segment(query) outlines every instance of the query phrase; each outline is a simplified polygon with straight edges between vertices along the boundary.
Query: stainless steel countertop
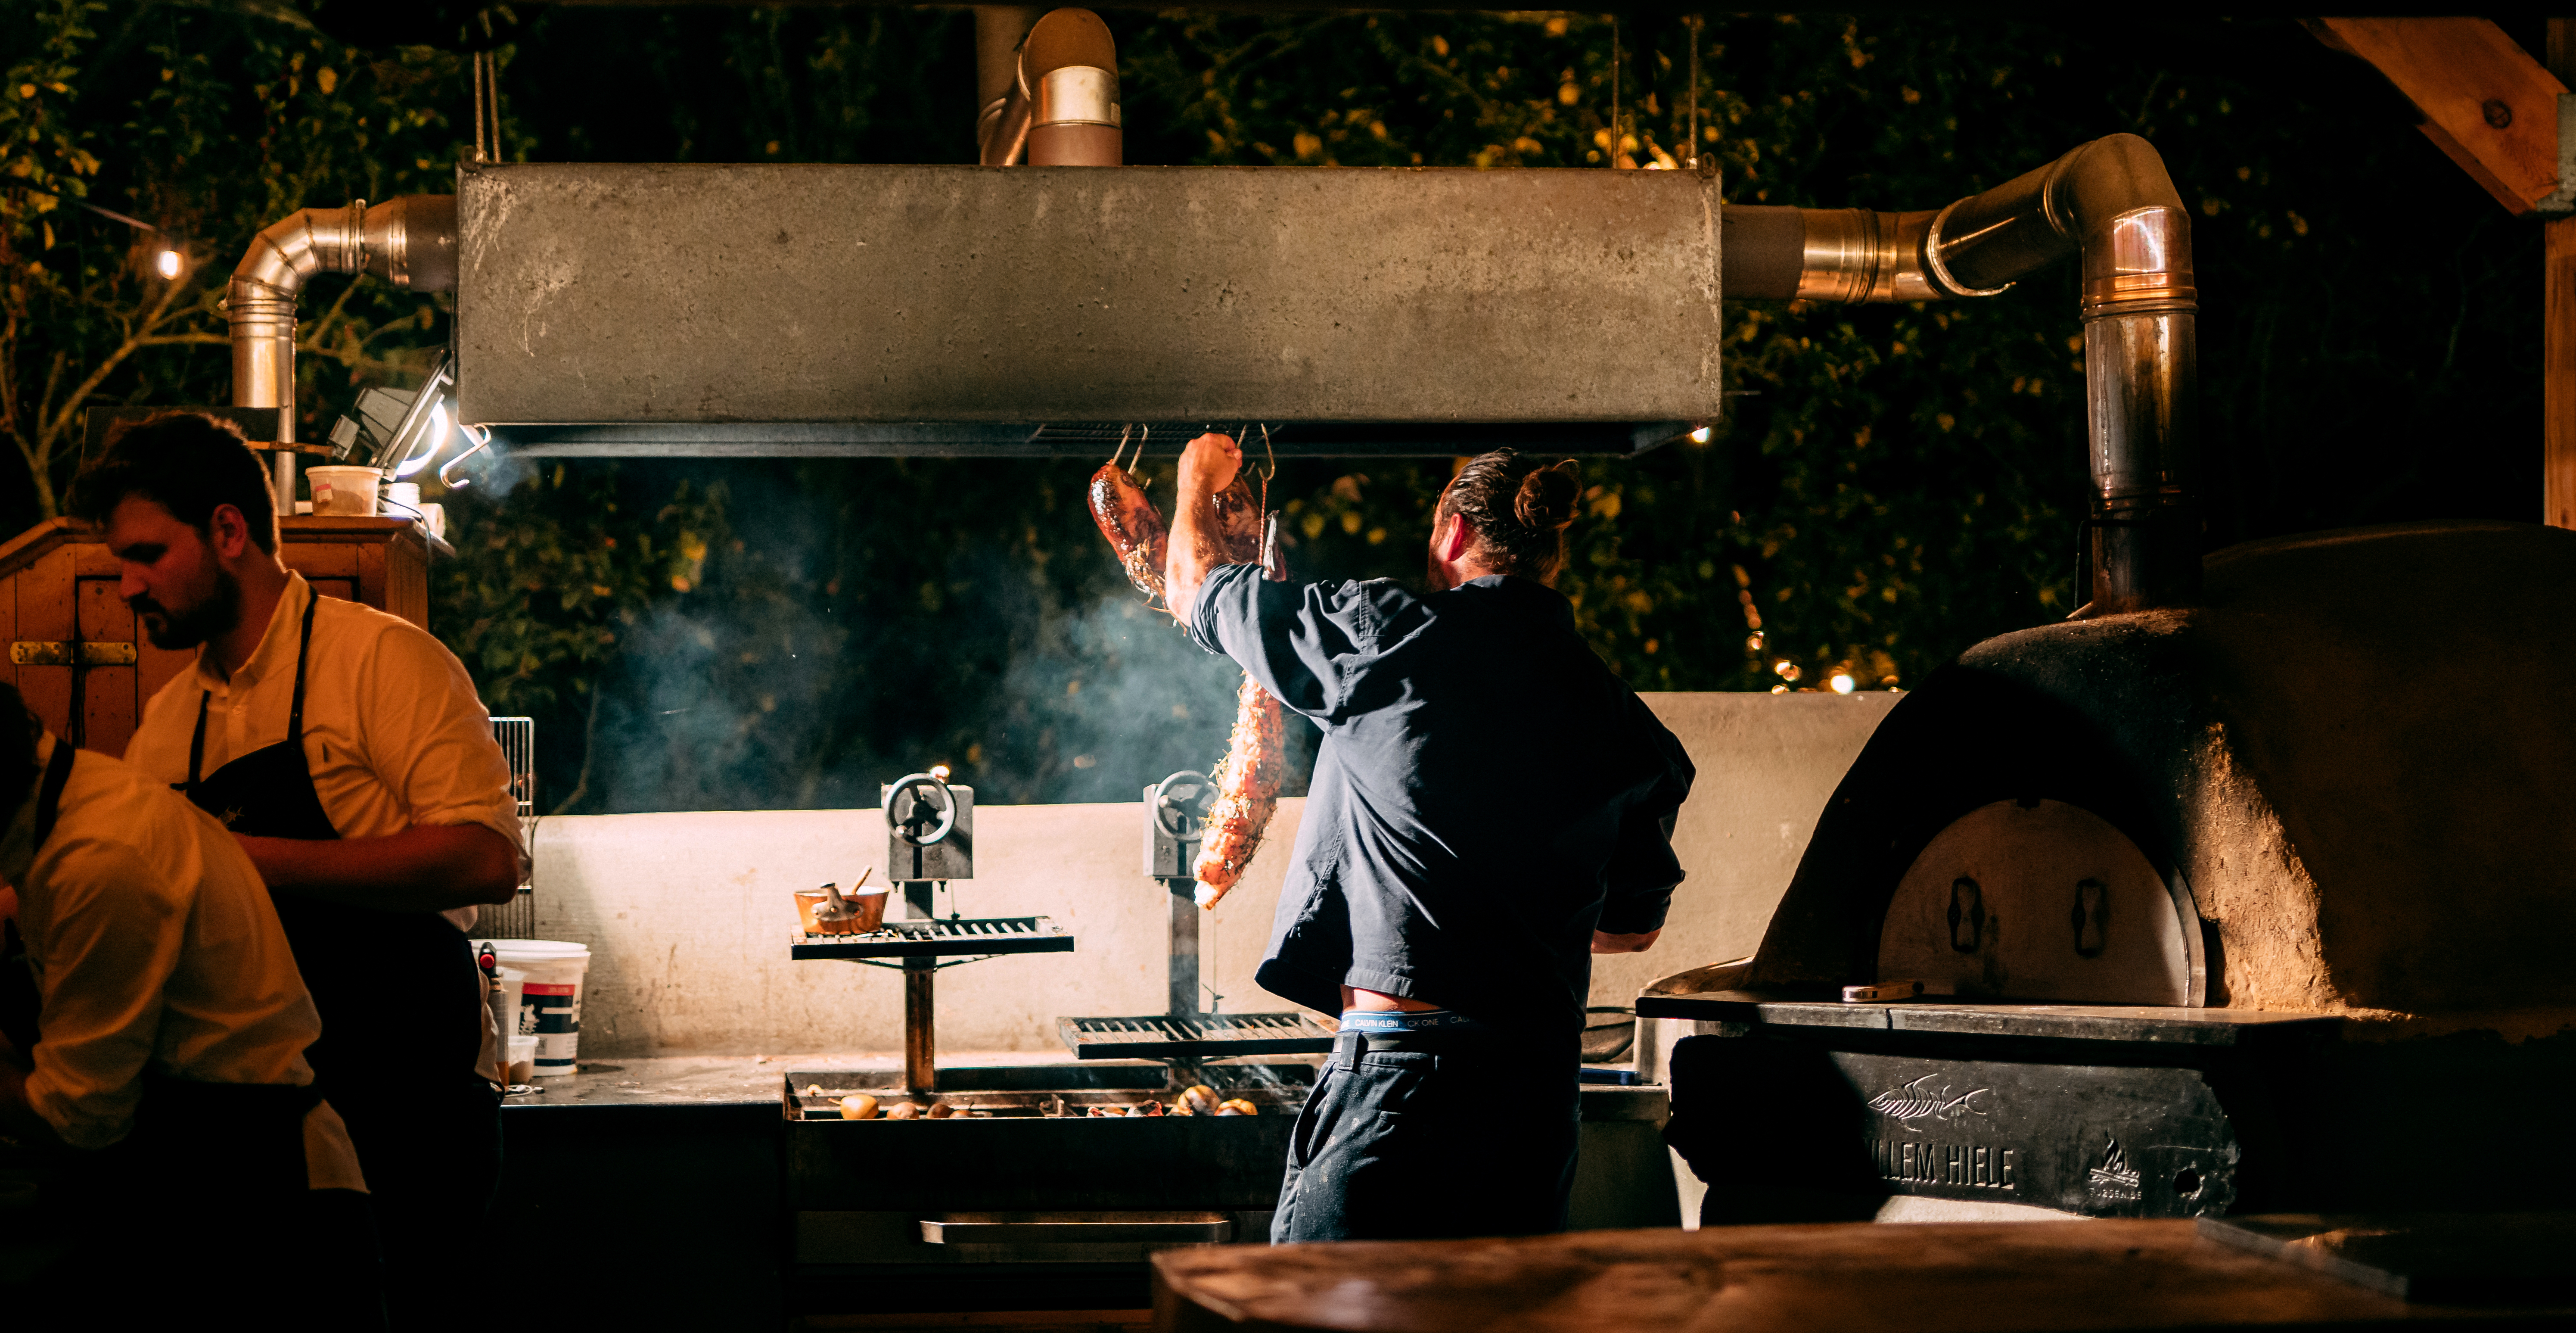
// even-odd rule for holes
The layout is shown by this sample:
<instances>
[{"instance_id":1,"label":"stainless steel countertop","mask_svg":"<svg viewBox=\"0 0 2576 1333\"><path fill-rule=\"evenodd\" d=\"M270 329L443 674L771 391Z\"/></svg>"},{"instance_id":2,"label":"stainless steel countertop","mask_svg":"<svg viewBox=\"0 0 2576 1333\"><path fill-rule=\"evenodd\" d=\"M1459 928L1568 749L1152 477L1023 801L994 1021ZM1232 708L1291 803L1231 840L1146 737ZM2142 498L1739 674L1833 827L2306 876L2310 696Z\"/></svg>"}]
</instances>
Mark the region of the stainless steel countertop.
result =
<instances>
[{"instance_id":1,"label":"stainless steel countertop","mask_svg":"<svg viewBox=\"0 0 2576 1333\"><path fill-rule=\"evenodd\" d=\"M901 1071L900 1052L846 1052L835 1054L742 1055L603 1058L580 1061L581 1074L537 1079L544 1092L511 1096L504 1110L553 1106L695 1106L756 1104L781 1106L783 1078L790 1071L817 1073L842 1070ZM941 1066L1061 1065L1069 1061L1064 1052L942 1052Z\"/></svg>"}]
</instances>

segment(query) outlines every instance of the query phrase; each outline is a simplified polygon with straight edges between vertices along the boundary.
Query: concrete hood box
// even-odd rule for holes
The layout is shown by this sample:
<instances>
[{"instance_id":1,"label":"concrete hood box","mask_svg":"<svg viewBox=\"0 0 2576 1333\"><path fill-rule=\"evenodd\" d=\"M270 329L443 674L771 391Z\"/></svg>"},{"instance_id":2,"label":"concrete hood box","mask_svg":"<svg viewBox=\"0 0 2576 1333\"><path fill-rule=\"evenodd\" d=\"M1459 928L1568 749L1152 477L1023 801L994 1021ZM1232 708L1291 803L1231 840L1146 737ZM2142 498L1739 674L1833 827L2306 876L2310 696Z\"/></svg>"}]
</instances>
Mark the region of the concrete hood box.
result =
<instances>
[{"instance_id":1,"label":"concrete hood box","mask_svg":"<svg viewBox=\"0 0 2576 1333\"><path fill-rule=\"evenodd\" d=\"M1543 170L500 164L460 172L459 415L524 443L583 438L548 426L655 426L590 433L604 441L952 441L952 447L841 452L1091 452L1094 448L956 447L956 442L1025 446L1031 423L1272 422L1286 451L1399 452L1386 441L1412 439L1448 453L1439 431L1483 423L1560 426L1629 453L1720 415L1718 181L1692 173ZM906 436L924 422L965 429Z\"/></svg>"}]
</instances>

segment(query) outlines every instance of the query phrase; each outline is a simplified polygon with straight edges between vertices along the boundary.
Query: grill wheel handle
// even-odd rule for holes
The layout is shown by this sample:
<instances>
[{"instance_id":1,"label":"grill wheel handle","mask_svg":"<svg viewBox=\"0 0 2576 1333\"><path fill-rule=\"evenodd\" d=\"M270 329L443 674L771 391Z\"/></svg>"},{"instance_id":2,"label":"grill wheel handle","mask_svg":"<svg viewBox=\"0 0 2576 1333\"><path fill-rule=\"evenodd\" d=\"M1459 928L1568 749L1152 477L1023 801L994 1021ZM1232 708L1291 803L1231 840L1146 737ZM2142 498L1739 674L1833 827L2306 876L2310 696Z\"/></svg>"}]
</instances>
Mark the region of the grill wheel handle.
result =
<instances>
[{"instance_id":1,"label":"grill wheel handle","mask_svg":"<svg viewBox=\"0 0 2576 1333\"><path fill-rule=\"evenodd\" d=\"M940 843L954 830L957 818L957 802L947 783L935 774L925 772L905 776L888 787L883 808L885 820L894 837L911 847L924 848ZM935 821L923 815L923 808L935 803L940 809ZM920 831L923 826L935 824L935 829L924 836ZM930 797L915 794L929 792Z\"/></svg>"},{"instance_id":2,"label":"grill wheel handle","mask_svg":"<svg viewBox=\"0 0 2576 1333\"><path fill-rule=\"evenodd\" d=\"M1207 809L1214 799L1213 785L1207 775L1198 771L1184 770L1170 775L1157 785L1153 794L1153 815L1160 830L1175 842L1196 843L1202 838Z\"/></svg>"}]
</instances>

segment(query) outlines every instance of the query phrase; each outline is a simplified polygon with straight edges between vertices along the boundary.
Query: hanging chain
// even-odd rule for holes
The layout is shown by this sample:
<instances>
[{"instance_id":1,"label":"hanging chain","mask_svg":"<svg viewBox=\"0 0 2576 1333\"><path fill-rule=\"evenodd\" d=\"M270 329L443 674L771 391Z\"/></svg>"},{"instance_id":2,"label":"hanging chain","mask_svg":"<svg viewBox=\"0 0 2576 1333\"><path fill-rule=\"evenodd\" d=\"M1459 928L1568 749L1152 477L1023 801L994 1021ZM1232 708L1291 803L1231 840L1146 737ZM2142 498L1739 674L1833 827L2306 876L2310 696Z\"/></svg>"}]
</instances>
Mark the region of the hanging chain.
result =
<instances>
[{"instance_id":1,"label":"hanging chain","mask_svg":"<svg viewBox=\"0 0 2576 1333\"><path fill-rule=\"evenodd\" d=\"M1618 16L1614 13L1611 17L1612 50L1611 55L1611 102L1608 153L1608 165L1614 169L1618 166L1624 140L1621 107L1621 67L1623 63Z\"/></svg>"},{"instance_id":2,"label":"hanging chain","mask_svg":"<svg viewBox=\"0 0 2576 1333\"><path fill-rule=\"evenodd\" d=\"M1699 50L1701 29L1704 19L1698 15L1691 15L1685 20L1690 32L1689 55L1689 86L1687 95L1689 147L1684 159L1684 166L1694 170L1698 168L1701 139L1699 124L1698 94L1700 82Z\"/></svg>"}]
</instances>

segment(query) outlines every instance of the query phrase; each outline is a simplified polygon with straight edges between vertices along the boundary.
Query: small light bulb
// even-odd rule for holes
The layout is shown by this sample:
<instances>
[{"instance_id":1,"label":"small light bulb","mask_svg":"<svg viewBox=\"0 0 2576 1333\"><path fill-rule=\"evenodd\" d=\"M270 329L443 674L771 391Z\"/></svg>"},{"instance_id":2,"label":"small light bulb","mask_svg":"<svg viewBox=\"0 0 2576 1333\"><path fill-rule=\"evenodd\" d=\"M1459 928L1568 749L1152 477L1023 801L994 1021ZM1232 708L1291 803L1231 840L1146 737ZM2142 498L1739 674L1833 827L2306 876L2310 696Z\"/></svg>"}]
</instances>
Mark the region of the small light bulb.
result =
<instances>
[{"instance_id":1,"label":"small light bulb","mask_svg":"<svg viewBox=\"0 0 2576 1333\"><path fill-rule=\"evenodd\" d=\"M180 274L183 262L180 253L174 249L165 248L157 256L155 266L160 276L166 280L175 280Z\"/></svg>"},{"instance_id":2,"label":"small light bulb","mask_svg":"<svg viewBox=\"0 0 2576 1333\"><path fill-rule=\"evenodd\" d=\"M934 766L929 770L932 776L944 782L949 777L952 770L948 765L940 764Z\"/></svg>"},{"instance_id":3,"label":"small light bulb","mask_svg":"<svg viewBox=\"0 0 2576 1333\"><path fill-rule=\"evenodd\" d=\"M1712 435L1711 427L1703 426L1692 430L1689 434L1689 438L1695 443L1703 444L1708 443Z\"/></svg>"},{"instance_id":4,"label":"small light bulb","mask_svg":"<svg viewBox=\"0 0 2576 1333\"><path fill-rule=\"evenodd\" d=\"M1830 680L1831 687L1837 694L1847 694L1852 693L1855 687L1855 679L1847 673L1836 673Z\"/></svg>"}]
</instances>

